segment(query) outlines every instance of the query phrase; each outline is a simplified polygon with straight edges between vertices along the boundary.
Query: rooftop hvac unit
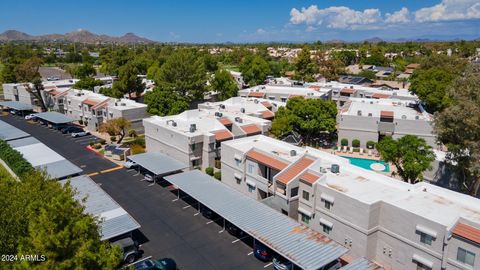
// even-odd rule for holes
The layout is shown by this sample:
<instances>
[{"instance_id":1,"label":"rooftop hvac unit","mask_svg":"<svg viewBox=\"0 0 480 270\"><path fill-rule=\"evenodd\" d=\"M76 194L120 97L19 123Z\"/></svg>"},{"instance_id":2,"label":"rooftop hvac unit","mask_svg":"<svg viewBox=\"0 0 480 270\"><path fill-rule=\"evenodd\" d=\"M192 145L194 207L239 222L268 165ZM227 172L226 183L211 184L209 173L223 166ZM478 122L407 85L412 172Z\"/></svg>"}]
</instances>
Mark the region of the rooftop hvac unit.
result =
<instances>
[{"instance_id":1,"label":"rooftop hvac unit","mask_svg":"<svg viewBox=\"0 0 480 270\"><path fill-rule=\"evenodd\" d=\"M332 164L331 167L331 172L334 173L339 173L340 167L338 164Z\"/></svg>"},{"instance_id":2,"label":"rooftop hvac unit","mask_svg":"<svg viewBox=\"0 0 480 270\"><path fill-rule=\"evenodd\" d=\"M120 106L126 106L126 103L120 103Z\"/></svg>"},{"instance_id":3,"label":"rooftop hvac unit","mask_svg":"<svg viewBox=\"0 0 480 270\"><path fill-rule=\"evenodd\" d=\"M221 109L225 109L225 105L224 104L220 104L219 106Z\"/></svg>"},{"instance_id":4,"label":"rooftop hvac unit","mask_svg":"<svg viewBox=\"0 0 480 270\"><path fill-rule=\"evenodd\" d=\"M196 124L191 124L190 127L190 132L192 133L196 131Z\"/></svg>"},{"instance_id":5,"label":"rooftop hvac unit","mask_svg":"<svg viewBox=\"0 0 480 270\"><path fill-rule=\"evenodd\" d=\"M172 121L172 126L175 127L177 126L177 123L174 121Z\"/></svg>"},{"instance_id":6,"label":"rooftop hvac unit","mask_svg":"<svg viewBox=\"0 0 480 270\"><path fill-rule=\"evenodd\" d=\"M245 113L245 108L240 108L240 112L243 113Z\"/></svg>"},{"instance_id":7,"label":"rooftop hvac unit","mask_svg":"<svg viewBox=\"0 0 480 270\"><path fill-rule=\"evenodd\" d=\"M254 103L257 104L259 103L259 100L258 99L254 99Z\"/></svg>"},{"instance_id":8,"label":"rooftop hvac unit","mask_svg":"<svg viewBox=\"0 0 480 270\"><path fill-rule=\"evenodd\" d=\"M215 112L215 116L217 117L221 117L224 115L220 112Z\"/></svg>"},{"instance_id":9,"label":"rooftop hvac unit","mask_svg":"<svg viewBox=\"0 0 480 270\"><path fill-rule=\"evenodd\" d=\"M296 150L291 150L290 152L290 156L296 156L297 152L296 154Z\"/></svg>"},{"instance_id":10,"label":"rooftop hvac unit","mask_svg":"<svg viewBox=\"0 0 480 270\"><path fill-rule=\"evenodd\" d=\"M242 123L243 122L242 118L239 117L235 117L235 121L239 123Z\"/></svg>"}]
</instances>

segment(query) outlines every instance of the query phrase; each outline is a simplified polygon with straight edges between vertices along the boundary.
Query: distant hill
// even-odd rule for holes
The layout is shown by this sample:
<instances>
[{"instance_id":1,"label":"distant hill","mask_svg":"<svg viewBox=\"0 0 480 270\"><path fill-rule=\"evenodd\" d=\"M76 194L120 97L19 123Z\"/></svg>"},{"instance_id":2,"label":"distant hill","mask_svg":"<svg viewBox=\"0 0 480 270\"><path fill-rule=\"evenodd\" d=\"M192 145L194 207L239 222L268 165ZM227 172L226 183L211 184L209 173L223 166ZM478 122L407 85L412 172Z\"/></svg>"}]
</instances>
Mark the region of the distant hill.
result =
<instances>
[{"instance_id":1,"label":"distant hill","mask_svg":"<svg viewBox=\"0 0 480 270\"><path fill-rule=\"evenodd\" d=\"M51 34L34 36L32 35L14 30L8 30L0 34L0 41L33 41L56 42L74 42L94 44L115 43L127 44L140 43L154 43L154 41L138 36L133 33L127 33L120 37L116 37L105 35L99 35L86 30L80 29L79 30L71 32L64 34Z\"/></svg>"},{"instance_id":2,"label":"distant hill","mask_svg":"<svg viewBox=\"0 0 480 270\"><path fill-rule=\"evenodd\" d=\"M374 44L379 43L384 41L384 40L378 37L372 37L374 38L365 39L364 42L372 43Z\"/></svg>"}]
</instances>

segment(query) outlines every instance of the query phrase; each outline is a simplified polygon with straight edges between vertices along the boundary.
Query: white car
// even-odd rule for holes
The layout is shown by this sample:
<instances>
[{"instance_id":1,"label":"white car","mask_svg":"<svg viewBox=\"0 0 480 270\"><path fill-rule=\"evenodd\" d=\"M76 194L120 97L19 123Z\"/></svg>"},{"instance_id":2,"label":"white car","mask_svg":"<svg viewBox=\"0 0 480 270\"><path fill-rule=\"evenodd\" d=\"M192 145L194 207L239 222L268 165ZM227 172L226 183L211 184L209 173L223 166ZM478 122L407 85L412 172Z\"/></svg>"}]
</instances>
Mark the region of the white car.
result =
<instances>
[{"instance_id":1,"label":"white car","mask_svg":"<svg viewBox=\"0 0 480 270\"><path fill-rule=\"evenodd\" d=\"M90 134L88 131L81 131L79 132L73 132L72 131L71 136L74 138L86 136Z\"/></svg>"},{"instance_id":2,"label":"white car","mask_svg":"<svg viewBox=\"0 0 480 270\"><path fill-rule=\"evenodd\" d=\"M129 160L124 163L124 167L128 169L134 168L134 167L138 165L134 162Z\"/></svg>"},{"instance_id":3,"label":"white car","mask_svg":"<svg viewBox=\"0 0 480 270\"><path fill-rule=\"evenodd\" d=\"M36 114L31 114L27 115L24 117L26 121L27 120L32 120L36 118Z\"/></svg>"}]
</instances>

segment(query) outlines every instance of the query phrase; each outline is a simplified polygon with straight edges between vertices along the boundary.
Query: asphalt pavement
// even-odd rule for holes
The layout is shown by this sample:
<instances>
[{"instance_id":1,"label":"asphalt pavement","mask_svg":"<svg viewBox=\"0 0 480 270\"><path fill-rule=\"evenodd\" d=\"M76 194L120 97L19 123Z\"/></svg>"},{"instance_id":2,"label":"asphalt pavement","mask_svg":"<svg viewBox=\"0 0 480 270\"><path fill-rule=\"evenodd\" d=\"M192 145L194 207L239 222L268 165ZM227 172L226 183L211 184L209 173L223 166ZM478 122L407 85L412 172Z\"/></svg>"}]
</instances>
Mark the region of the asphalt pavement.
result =
<instances>
[{"instance_id":1,"label":"asphalt pavement","mask_svg":"<svg viewBox=\"0 0 480 270\"><path fill-rule=\"evenodd\" d=\"M91 178L97 183L115 200L140 223L141 229L133 234L142 244L141 248L144 252L143 257L151 256L155 259L167 257L173 258L177 262L179 269L230 269L234 270L247 269L272 269L271 265L258 261L252 254L252 248L222 229L220 225L205 218L193 207L184 200L177 200L177 193L160 184L152 185L142 180L143 176L139 175L133 170L121 169L97 174ZM117 167L114 163L85 149L89 142L99 139L91 135L76 139L38 124L32 124L19 117L7 115L9 116L0 116L0 119L30 134L73 163L83 169L85 174L99 172Z\"/></svg>"}]
</instances>

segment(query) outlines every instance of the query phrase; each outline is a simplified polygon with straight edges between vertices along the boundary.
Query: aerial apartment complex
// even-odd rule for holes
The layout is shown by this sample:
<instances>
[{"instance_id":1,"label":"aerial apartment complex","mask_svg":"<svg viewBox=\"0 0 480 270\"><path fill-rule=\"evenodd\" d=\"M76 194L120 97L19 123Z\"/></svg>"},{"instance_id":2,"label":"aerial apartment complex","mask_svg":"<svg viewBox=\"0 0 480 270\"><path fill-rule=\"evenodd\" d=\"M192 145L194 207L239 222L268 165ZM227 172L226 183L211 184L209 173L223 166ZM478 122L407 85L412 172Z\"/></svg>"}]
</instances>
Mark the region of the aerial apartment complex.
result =
<instances>
[{"instance_id":1,"label":"aerial apartment complex","mask_svg":"<svg viewBox=\"0 0 480 270\"><path fill-rule=\"evenodd\" d=\"M421 104L415 101L394 99L378 99L356 98L350 98L339 111L337 118L339 141L343 139L347 139L350 146L353 140L360 140L360 147L366 147L367 141L372 141L376 143L384 136L392 136L392 138L397 139L405 135L414 135L425 140L432 147L436 147L436 139L433 133L432 121L433 117L424 110Z\"/></svg>"},{"instance_id":2,"label":"aerial apartment complex","mask_svg":"<svg viewBox=\"0 0 480 270\"><path fill-rule=\"evenodd\" d=\"M301 148L261 135L222 142L222 182L247 195L262 202L312 228L348 248L351 258L365 257L389 269L476 269L480 264L480 203L478 199L426 183L409 184L396 179L351 165L347 159L308 147Z\"/></svg>"}]
</instances>

